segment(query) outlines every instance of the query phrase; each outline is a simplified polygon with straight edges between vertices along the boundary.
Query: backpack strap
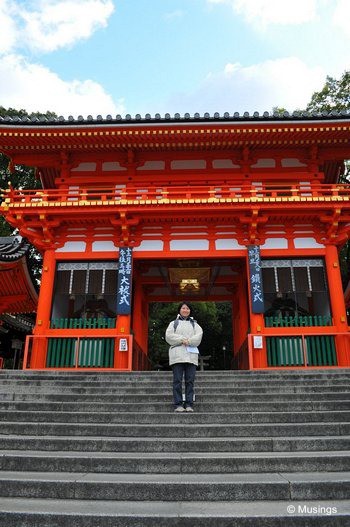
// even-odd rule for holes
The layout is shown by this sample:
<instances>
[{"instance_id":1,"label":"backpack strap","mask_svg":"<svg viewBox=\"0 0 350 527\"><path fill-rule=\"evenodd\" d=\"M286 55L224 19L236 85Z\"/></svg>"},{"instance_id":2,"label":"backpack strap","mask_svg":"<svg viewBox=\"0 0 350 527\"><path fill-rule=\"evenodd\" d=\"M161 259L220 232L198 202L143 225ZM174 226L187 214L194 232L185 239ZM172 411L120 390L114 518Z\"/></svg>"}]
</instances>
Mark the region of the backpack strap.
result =
<instances>
[{"instance_id":1,"label":"backpack strap","mask_svg":"<svg viewBox=\"0 0 350 527\"><path fill-rule=\"evenodd\" d=\"M175 319L173 323L174 325L174 331L175 333L178 326L179 322L179 318ZM193 329L195 326L195 320L192 318L190 318L190 322L191 322Z\"/></svg>"}]
</instances>

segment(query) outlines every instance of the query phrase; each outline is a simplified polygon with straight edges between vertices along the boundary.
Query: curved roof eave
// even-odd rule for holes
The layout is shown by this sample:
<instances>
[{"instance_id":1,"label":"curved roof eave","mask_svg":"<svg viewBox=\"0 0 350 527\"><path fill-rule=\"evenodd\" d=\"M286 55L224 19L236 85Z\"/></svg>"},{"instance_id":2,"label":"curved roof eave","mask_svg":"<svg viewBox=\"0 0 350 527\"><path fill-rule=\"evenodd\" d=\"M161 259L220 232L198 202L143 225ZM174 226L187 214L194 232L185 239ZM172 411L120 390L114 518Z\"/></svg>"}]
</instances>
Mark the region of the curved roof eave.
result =
<instances>
[{"instance_id":1,"label":"curved roof eave","mask_svg":"<svg viewBox=\"0 0 350 527\"><path fill-rule=\"evenodd\" d=\"M203 115L196 113L192 115L186 113L181 116L178 112L172 116L166 113L163 117L159 114L152 115L146 114L143 118L140 114L136 114L133 118L129 113L124 116L118 115L114 117L110 115L103 117L100 115L94 117L90 115L86 117L80 116L77 118L70 116L67 118L60 116L56 118L36 117L21 117L0 116L0 126L40 126L51 127L61 126L102 125L139 125L162 124L166 125L173 124L181 125L188 124L207 125L210 123L235 123L239 124L258 123L292 123L329 122L338 122L342 120L350 120L350 110L344 110L342 111L320 112L295 112L291 113L287 112L280 114L265 112L261 115L257 112L250 114L247 111L242 114L225 112L224 114L215 113L211 116L208 112Z\"/></svg>"}]
</instances>

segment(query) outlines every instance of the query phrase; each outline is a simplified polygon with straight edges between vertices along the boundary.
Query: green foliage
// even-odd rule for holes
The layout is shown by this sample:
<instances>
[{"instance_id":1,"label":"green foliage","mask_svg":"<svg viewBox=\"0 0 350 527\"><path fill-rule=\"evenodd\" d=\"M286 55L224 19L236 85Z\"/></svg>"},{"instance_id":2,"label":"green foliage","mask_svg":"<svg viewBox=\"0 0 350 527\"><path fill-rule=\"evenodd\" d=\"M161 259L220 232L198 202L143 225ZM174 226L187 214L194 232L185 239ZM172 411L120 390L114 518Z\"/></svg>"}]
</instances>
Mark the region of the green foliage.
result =
<instances>
[{"instance_id":1,"label":"green foliage","mask_svg":"<svg viewBox=\"0 0 350 527\"><path fill-rule=\"evenodd\" d=\"M17 117L22 118L24 117L33 118L35 117L39 119L42 118L52 119L57 117L57 114L48 110L46 113L38 112L33 112L29 113L25 110L24 109L18 110L11 108L5 109L4 107L0 106L0 116L4 117L8 117L7 116L12 118Z\"/></svg>"},{"instance_id":2,"label":"green foliage","mask_svg":"<svg viewBox=\"0 0 350 527\"><path fill-rule=\"evenodd\" d=\"M344 72L342 76L339 80L332 78L334 77L327 76L325 84L320 92L315 92L312 96L310 101L306 107L307 111L311 111L324 112L322 111L330 112L333 110L341 111L346 110L350 110L350 70Z\"/></svg>"},{"instance_id":3,"label":"green foliage","mask_svg":"<svg viewBox=\"0 0 350 527\"><path fill-rule=\"evenodd\" d=\"M339 80L332 78L334 77L327 76L326 82L321 91L313 94L309 103L306 107L307 111L330 112L334 110L339 111L350 111L350 69L349 71L345 71ZM349 263L350 265L350 245L349 240L342 248L339 255L342 278L344 287L346 286L350 278ZM349 161L346 161L344 170L339 179L339 183L349 183L350 177L350 165Z\"/></svg>"},{"instance_id":4,"label":"green foliage","mask_svg":"<svg viewBox=\"0 0 350 527\"><path fill-rule=\"evenodd\" d=\"M203 338L200 347L200 351L201 355L211 355L210 364L211 368L216 369L223 369L230 366L232 351L232 310L230 302L190 302L194 309L193 315L195 319L203 329ZM178 306L180 302L174 303L154 303L150 304L149 318L149 333L148 346L150 358L154 366L160 365L163 367L168 367L168 351L169 347L164 338L165 332L169 323L176 318Z\"/></svg>"},{"instance_id":5,"label":"green foliage","mask_svg":"<svg viewBox=\"0 0 350 527\"><path fill-rule=\"evenodd\" d=\"M283 116L284 114L287 110L284 108L275 106L275 107L272 108L272 111L273 115Z\"/></svg>"}]
</instances>

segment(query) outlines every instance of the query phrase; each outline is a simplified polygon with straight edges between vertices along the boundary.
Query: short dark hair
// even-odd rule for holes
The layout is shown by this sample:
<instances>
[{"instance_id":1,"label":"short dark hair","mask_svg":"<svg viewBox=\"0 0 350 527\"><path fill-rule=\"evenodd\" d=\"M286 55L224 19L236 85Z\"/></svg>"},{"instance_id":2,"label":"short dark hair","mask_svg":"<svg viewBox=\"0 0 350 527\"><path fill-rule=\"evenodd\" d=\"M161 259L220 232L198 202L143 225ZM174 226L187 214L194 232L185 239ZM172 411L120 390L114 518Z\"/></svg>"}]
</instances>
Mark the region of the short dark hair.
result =
<instances>
[{"instance_id":1,"label":"short dark hair","mask_svg":"<svg viewBox=\"0 0 350 527\"><path fill-rule=\"evenodd\" d=\"M193 309L191 305L187 302L183 301L183 303L182 301L178 307L178 314L180 314L180 309L181 311L182 306L186 305L190 310L190 316L192 315Z\"/></svg>"}]
</instances>

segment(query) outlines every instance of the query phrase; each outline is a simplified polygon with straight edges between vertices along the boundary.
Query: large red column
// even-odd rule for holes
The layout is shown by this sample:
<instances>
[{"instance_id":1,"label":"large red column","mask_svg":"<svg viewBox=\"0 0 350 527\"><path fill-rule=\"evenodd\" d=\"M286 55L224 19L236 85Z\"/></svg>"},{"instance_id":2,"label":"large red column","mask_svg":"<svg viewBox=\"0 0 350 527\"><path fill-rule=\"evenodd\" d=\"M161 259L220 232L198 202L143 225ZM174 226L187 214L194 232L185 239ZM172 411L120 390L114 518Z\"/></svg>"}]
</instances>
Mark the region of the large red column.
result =
<instances>
[{"instance_id":1,"label":"large red column","mask_svg":"<svg viewBox=\"0 0 350 527\"><path fill-rule=\"evenodd\" d=\"M332 245L327 245L325 258L326 264L326 270L328 281L329 292L333 322L337 332L342 333L348 332L348 328L344 295L342 285L339 261L338 252L336 246ZM350 346L349 337L345 336L337 336L336 338L338 365L341 366L350 366Z\"/></svg>"},{"instance_id":2,"label":"large red column","mask_svg":"<svg viewBox=\"0 0 350 527\"><path fill-rule=\"evenodd\" d=\"M36 322L33 333L36 336L44 335L49 327L51 311L55 273L55 254L54 250L48 250L44 252L41 282L38 303ZM46 352L47 346L46 339L42 338L34 339L30 363L30 367L34 369L40 369L45 367Z\"/></svg>"}]
</instances>

